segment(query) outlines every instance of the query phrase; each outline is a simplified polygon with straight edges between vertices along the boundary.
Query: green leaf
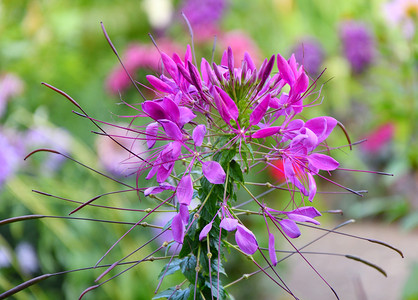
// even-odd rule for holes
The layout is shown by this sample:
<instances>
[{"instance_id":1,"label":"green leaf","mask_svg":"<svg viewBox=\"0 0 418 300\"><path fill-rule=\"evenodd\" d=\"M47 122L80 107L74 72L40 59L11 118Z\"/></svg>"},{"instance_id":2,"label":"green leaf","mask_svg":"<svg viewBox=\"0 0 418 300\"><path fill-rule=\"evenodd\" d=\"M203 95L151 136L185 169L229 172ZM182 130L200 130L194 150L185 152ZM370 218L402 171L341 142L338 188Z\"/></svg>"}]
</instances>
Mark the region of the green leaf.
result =
<instances>
[{"instance_id":1,"label":"green leaf","mask_svg":"<svg viewBox=\"0 0 418 300\"><path fill-rule=\"evenodd\" d=\"M163 276L171 275L177 271L180 270L180 264L182 261L182 259L173 259L169 264L165 265L158 276L159 281Z\"/></svg>"},{"instance_id":2,"label":"green leaf","mask_svg":"<svg viewBox=\"0 0 418 300\"><path fill-rule=\"evenodd\" d=\"M189 297L190 293L190 289L188 288L184 290L177 290L173 287L170 288L158 294L151 299L161 299L163 298L175 300L187 300Z\"/></svg>"},{"instance_id":3,"label":"green leaf","mask_svg":"<svg viewBox=\"0 0 418 300\"><path fill-rule=\"evenodd\" d=\"M245 181L244 180L243 175L240 165L234 160L233 159L230 163L229 173L230 177L236 181L241 182Z\"/></svg>"},{"instance_id":4,"label":"green leaf","mask_svg":"<svg viewBox=\"0 0 418 300\"><path fill-rule=\"evenodd\" d=\"M193 255L186 257L185 258L180 264L180 267L183 274L189 282L193 282L195 281L196 273L196 267L197 261L195 256Z\"/></svg>"}]
</instances>

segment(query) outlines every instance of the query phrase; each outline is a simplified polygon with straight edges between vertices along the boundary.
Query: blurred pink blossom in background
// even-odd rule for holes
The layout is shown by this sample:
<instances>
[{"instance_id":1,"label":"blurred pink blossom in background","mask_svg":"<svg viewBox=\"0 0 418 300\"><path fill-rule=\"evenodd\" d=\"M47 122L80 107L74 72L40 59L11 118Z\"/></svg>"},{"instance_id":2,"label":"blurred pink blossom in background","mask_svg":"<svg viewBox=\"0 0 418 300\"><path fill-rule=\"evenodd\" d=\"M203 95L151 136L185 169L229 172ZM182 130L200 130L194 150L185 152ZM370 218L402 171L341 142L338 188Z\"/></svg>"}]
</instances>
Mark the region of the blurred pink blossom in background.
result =
<instances>
[{"instance_id":1,"label":"blurred pink blossom in background","mask_svg":"<svg viewBox=\"0 0 418 300\"><path fill-rule=\"evenodd\" d=\"M369 154L376 154L380 152L386 146L392 141L395 131L395 124L388 122L390 123L385 123L381 125L375 129L366 136L367 141L361 144L362 149Z\"/></svg>"},{"instance_id":2,"label":"blurred pink blossom in background","mask_svg":"<svg viewBox=\"0 0 418 300\"><path fill-rule=\"evenodd\" d=\"M137 43L129 45L122 57L122 60L127 70L135 80L136 78L135 74L138 70L143 69L157 73L161 71L160 53L152 43L146 44L141 44ZM112 94L117 94L126 90L131 84L130 80L122 66L118 65L111 72L106 81L106 90ZM184 49L169 39L162 38L157 40L156 42L160 50L169 53L173 52L182 53Z\"/></svg>"}]
</instances>

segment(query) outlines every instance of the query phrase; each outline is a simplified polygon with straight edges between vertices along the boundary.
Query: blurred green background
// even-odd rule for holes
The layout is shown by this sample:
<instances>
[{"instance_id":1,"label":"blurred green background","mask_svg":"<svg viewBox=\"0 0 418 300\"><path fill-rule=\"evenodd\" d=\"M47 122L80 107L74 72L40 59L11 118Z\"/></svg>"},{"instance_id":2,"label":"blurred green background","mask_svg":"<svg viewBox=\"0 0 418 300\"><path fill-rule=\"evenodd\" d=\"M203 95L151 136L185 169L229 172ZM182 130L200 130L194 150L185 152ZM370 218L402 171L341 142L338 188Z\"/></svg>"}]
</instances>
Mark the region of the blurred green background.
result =
<instances>
[{"instance_id":1,"label":"blurred green background","mask_svg":"<svg viewBox=\"0 0 418 300\"><path fill-rule=\"evenodd\" d=\"M133 115L132 110L121 103L121 99L131 104L143 101L132 87L125 87L118 62L102 33L100 22L104 23L112 41L135 78L143 83L146 73L158 74L155 64L144 59L158 55L147 33L152 34L163 51L184 51L185 45L190 43L190 35L180 15L181 10L187 11L187 3L166 0L152 1L40 1L2 0L0 7L0 219L29 214L66 215L77 205L34 193L32 189L79 201L85 201L99 194L121 189L117 184L70 161L63 160L51 153L38 153L23 163L24 156L36 148L52 148L69 154L76 159L101 171L115 172L97 147L105 147L91 131L96 129L91 123L71 112L75 107L63 97L39 83L46 82L64 91L79 103L92 117L112 123L121 122L117 115ZM370 191L363 200L353 196L323 197L316 200L323 209L343 209L346 218L362 219L373 224L388 223L416 234L418 223L418 106L417 85L418 51L416 27L418 16L418 1L396 1L411 5L388 9L392 14L387 15L387 1L377 0L328 1L324 0L282 0L188 1L202 7L207 6L205 16L210 20L193 21L197 56L211 57L214 35L218 37L214 61L219 61L223 50L229 45L238 53L248 51L261 62L263 58L279 52L285 57L298 50L301 62L313 64L309 76L314 80L321 71L327 69L317 81L323 103L303 112L306 118L323 115L333 116L344 124L353 142L368 138L368 143L357 145L352 152L345 148L335 155L346 168L396 173L394 177L349 172L337 174L335 180L355 189L366 189ZM0 293L36 275L92 266L129 227L124 225L42 218L0 227ZM149 261L90 294L85 299L150 299L163 263ZM16 299L75 299L101 273L95 270L54 277L16 295ZM127 236L122 246L116 247L108 262L113 262L145 242L154 233L146 229ZM95 208L86 208L76 216L136 222L139 218L136 212L112 212ZM133 192L103 198L99 204L135 208L138 200ZM397 299L418 299L414 282L418 281L417 269L412 266ZM329 140L332 145L344 145L348 142L340 131ZM276 289L270 288L276 299L283 299ZM316 48L314 57L309 59L312 42ZM238 299L244 299L245 292L236 291ZM333 188L323 185L322 190Z\"/></svg>"}]
</instances>

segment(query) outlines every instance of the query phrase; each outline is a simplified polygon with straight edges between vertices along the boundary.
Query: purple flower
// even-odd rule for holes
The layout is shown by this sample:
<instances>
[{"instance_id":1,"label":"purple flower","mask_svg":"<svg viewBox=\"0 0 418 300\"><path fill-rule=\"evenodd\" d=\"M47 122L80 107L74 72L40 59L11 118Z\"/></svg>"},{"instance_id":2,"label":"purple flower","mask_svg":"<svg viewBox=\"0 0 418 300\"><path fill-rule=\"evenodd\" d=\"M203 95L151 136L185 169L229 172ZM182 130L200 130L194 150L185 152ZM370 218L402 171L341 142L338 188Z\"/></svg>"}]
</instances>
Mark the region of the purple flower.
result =
<instances>
[{"instance_id":1,"label":"purple flower","mask_svg":"<svg viewBox=\"0 0 418 300\"><path fill-rule=\"evenodd\" d=\"M365 69L371 65L375 57L376 48L375 47L374 37L368 26L363 23L354 21L346 21L340 25L340 37L343 47L344 54L347 59L350 63L352 68L355 73L362 73Z\"/></svg>"},{"instance_id":2,"label":"purple flower","mask_svg":"<svg viewBox=\"0 0 418 300\"><path fill-rule=\"evenodd\" d=\"M193 28L201 28L217 24L217 23L222 17L228 4L226 0L202 0L198 1L194 0L185 0L182 5L181 11L186 15Z\"/></svg>"},{"instance_id":3,"label":"purple flower","mask_svg":"<svg viewBox=\"0 0 418 300\"><path fill-rule=\"evenodd\" d=\"M7 103L10 98L15 96L21 93L23 89L23 83L21 79L17 76L13 74L9 73L3 73L5 74L0 74L0 116L2 116L5 110Z\"/></svg>"},{"instance_id":4,"label":"purple flower","mask_svg":"<svg viewBox=\"0 0 418 300\"><path fill-rule=\"evenodd\" d=\"M3 128L0 128L0 167L0 189L5 182L14 175L23 161L24 155L24 149L23 144L17 141L17 134L9 131Z\"/></svg>"},{"instance_id":5,"label":"purple flower","mask_svg":"<svg viewBox=\"0 0 418 300\"><path fill-rule=\"evenodd\" d=\"M25 141L25 146L28 152L32 151L39 148L46 148L55 149L62 153L68 154L71 150L71 146L72 140L70 135L65 129L41 125L39 126L34 126L26 132ZM43 161L43 165L42 172L45 172L45 174L56 171L61 165L65 159L65 158L59 155L48 155Z\"/></svg>"},{"instance_id":6,"label":"purple flower","mask_svg":"<svg viewBox=\"0 0 418 300\"><path fill-rule=\"evenodd\" d=\"M319 41L313 38L307 38L297 43L293 51L295 55L296 61L304 66L306 71L310 76L314 76L318 75L321 71L321 67L323 62L324 56L324 50L322 46Z\"/></svg>"}]
</instances>

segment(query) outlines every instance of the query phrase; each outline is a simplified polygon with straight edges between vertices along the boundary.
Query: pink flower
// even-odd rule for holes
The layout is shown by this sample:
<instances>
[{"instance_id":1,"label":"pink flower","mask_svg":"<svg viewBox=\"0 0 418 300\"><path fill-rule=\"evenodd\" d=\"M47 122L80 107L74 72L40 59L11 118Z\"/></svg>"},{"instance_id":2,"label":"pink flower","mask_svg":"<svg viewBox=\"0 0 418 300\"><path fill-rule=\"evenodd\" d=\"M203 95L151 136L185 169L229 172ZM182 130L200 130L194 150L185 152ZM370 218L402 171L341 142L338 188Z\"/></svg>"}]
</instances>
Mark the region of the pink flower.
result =
<instances>
[{"instance_id":1,"label":"pink flower","mask_svg":"<svg viewBox=\"0 0 418 300\"><path fill-rule=\"evenodd\" d=\"M146 70L150 70L155 72L160 70L161 55L160 54L153 44L131 44L122 56L122 60L127 70L134 79L137 71L142 69ZM106 89L113 94L117 94L127 89L131 84L130 80L125 71L119 64L109 75L106 81ZM156 41L159 48L168 52L181 52L180 46L167 39L160 39Z\"/></svg>"},{"instance_id":2,"label":"pink flower","mask_svg":"<svg viewBox=\"0 0 418 300\"><path fill-rule=\"evenodd\" d=\"M393 138L395 131L395 125L392 123L386 123L379 126L367 135L363 138L367 139L367 141L361 144L362 149L366 152L370 154L375 155L379 153L384 147L390 143Z\"/></svg>"}]
</instances>

